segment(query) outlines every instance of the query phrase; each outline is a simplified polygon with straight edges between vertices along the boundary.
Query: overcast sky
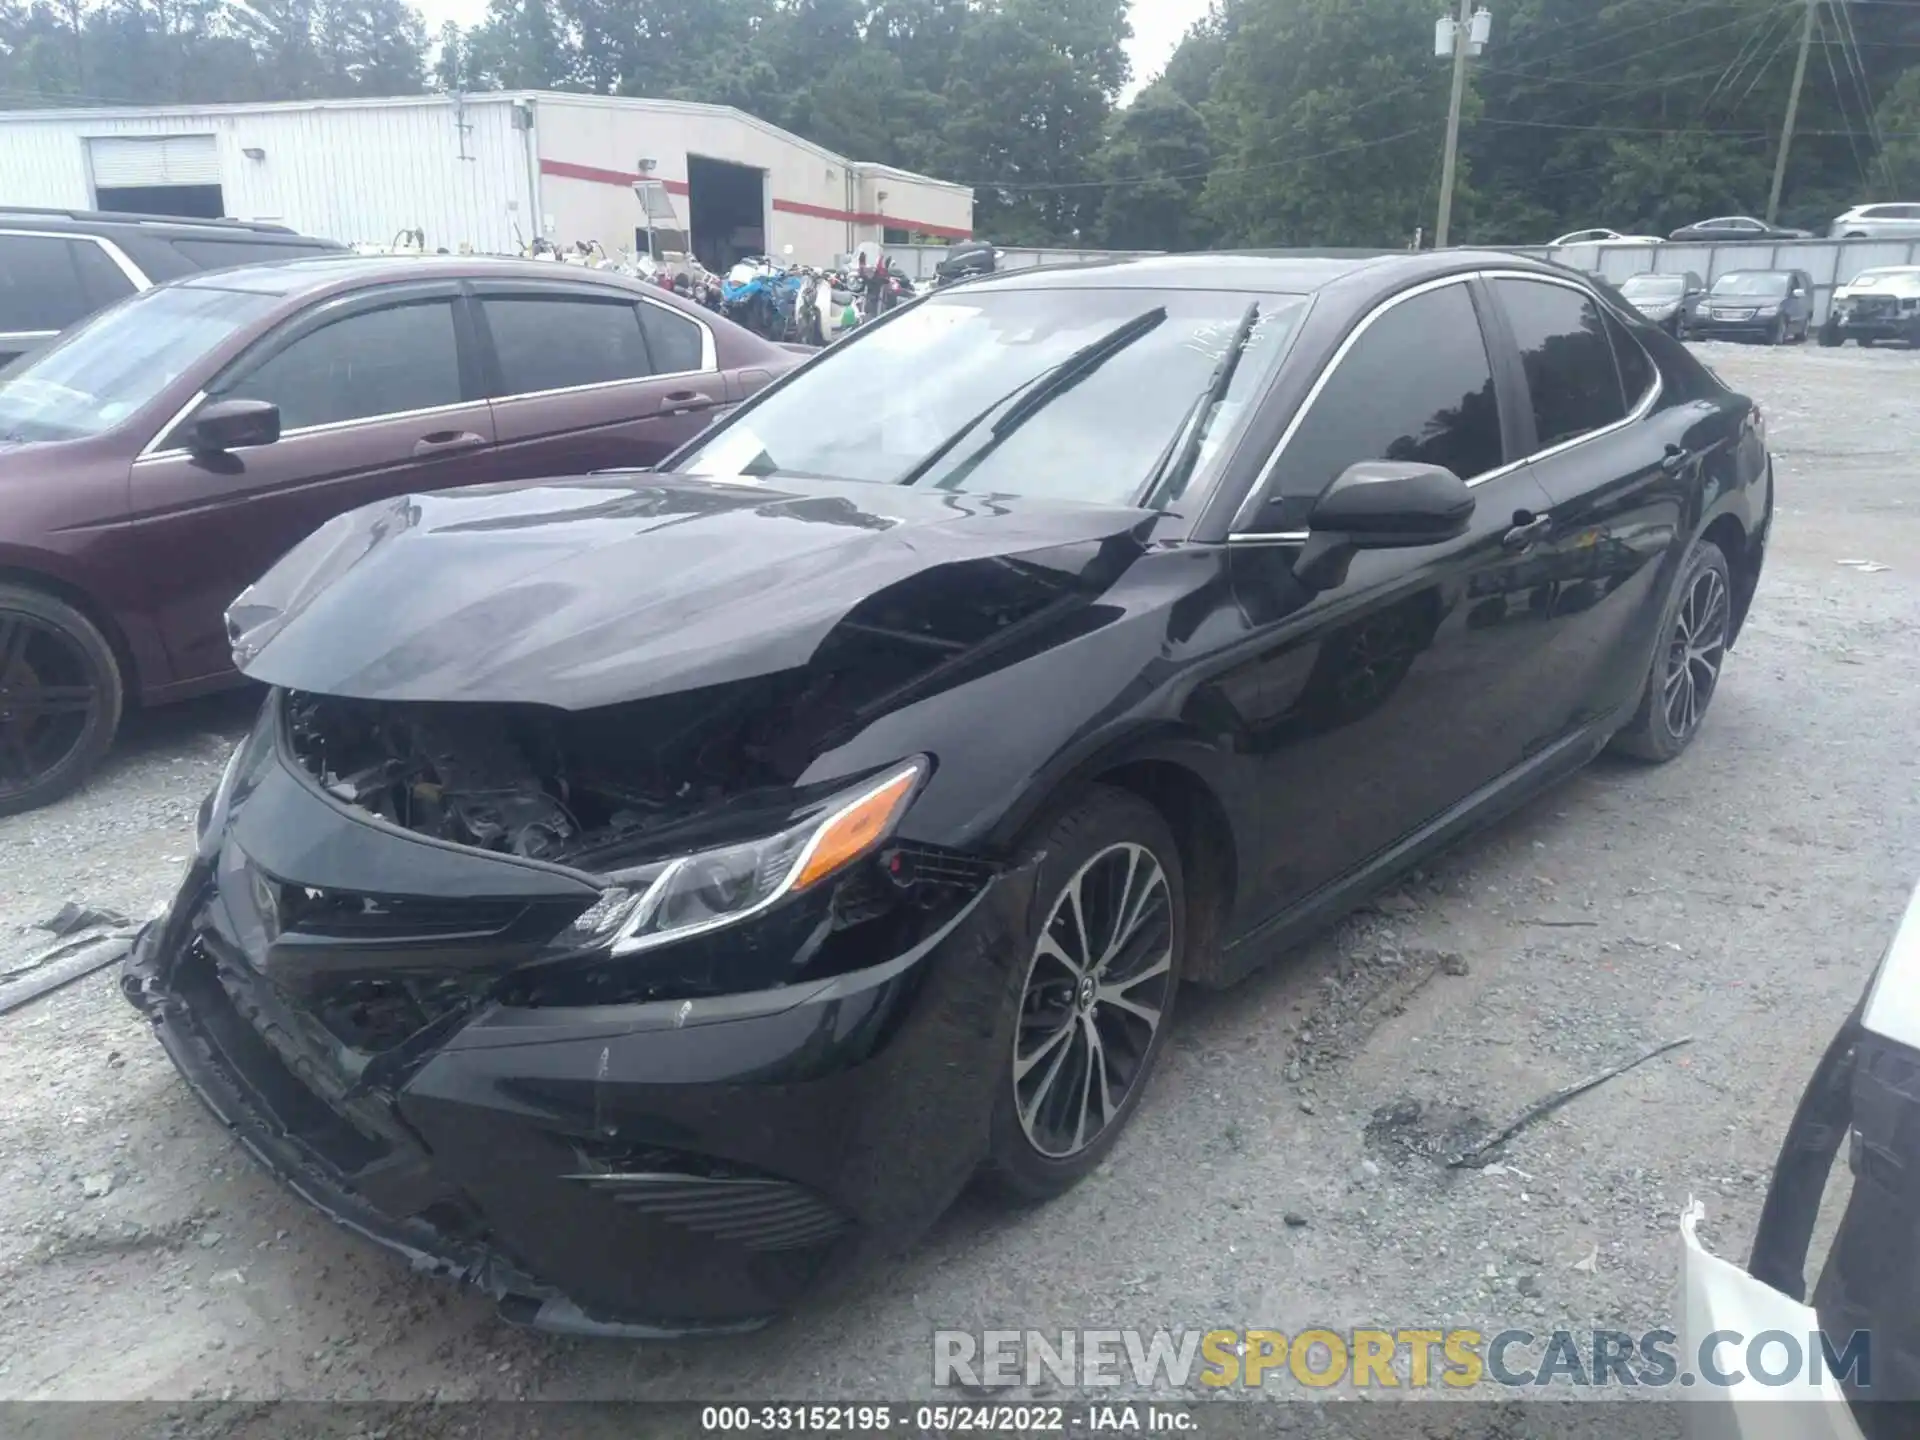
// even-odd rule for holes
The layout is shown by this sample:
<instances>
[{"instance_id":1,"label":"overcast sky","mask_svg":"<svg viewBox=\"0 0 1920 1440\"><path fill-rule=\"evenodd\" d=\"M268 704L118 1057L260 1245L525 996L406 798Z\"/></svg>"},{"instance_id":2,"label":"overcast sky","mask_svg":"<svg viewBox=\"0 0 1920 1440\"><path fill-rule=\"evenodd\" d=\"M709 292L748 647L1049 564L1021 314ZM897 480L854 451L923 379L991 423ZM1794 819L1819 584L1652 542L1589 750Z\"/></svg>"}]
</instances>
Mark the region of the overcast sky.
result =
<instances>
[{"instance_id":1,"label":"overcast sky","mask_svg":"<svg viewBox=\"0 0 1920 1440\"><path fill-rule=\"evenodd\" d=\"M1207 13L1208 0L1131 0L1131 23L1135 33L1129 49L1134 79L1122 96L1128 97L1158 75L1187 29ZM413 0L425 18L430 38L449 18L464 27L477 23L486 15L487 0Z\"/></svg>"}]
</instances>

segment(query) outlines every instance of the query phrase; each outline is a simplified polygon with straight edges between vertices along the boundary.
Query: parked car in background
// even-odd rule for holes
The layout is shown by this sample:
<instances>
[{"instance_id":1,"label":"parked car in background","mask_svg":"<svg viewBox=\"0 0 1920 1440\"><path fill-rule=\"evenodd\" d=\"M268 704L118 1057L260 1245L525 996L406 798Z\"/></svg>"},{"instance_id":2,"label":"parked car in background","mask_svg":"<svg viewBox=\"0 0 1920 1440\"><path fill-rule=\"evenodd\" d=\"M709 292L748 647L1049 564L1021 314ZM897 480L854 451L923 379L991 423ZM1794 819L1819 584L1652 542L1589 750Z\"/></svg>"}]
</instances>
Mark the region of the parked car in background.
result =
<instances>
[{"instance_id":1,"label":"parked car in background","mask_svg":"<svg viewBox=\"0 0 1920 1440\"><path fill-rule=\"evenodd\" d=\"M1712 241L1769 240L1810 238L1811 231L1773 225L1750 216L1723 216L1700 221L1672 232L1670 239L1674 241Z\"/></svg>"},{"instance_id":2,"label":"parked car in background","mask_svg":"<svg viewBox=\"0 0 1920 1440\"><path fill-rule=\"evenodd\" d=\"M977 1175L1027 1201L1060 1195L1103 1163L1144 1094L1186 982L1223 987L1456 839L1572 773L1607 745L1658 763L1695 743L1763 569L1773 478L1760 414L1680 346L1567 270L1507 253L1455 250L1354 259L1189 255L999 273L931 294L825 350L653 471L396 498L335 519L233 603L236 649L270 696L207 805L180 889L134 947L122 983L194 1090L271 1170L355 1233L486 1288L515 1319L573 1333L709 1332L759 1323L925 1229Z\"/></svg>"},{"instance_id":3,"label":"parked car in background","mask_svg":"<svg viewBox=\"0 0 1920 1440\"><path fill-rule=\"evenodd\" d=\"M45 345L63 330L120 299L165 280L212 269L345 251L337 242L299 235L284 226L254 222L199 220L101 212L0 207L0 365Z\"/></svg>"},{"instance_id":4,"label":"parked car in background","mask_svg":"<svg viewBox=\"0 0 1920 1440\"><path fill-rule=\"evenodd\" d=\"M1620 293L1649 321L1677 338L1685 338L1689 331L1693 315L1706 293L1705 281L1695 271L1668 273L1641 273L1628 277L1618 287Z\"/></svg>"},{"instance_id":5,"label":"parked car in background","mask_svg":"<svg viewBox=\"0 0 1920 1440\"><path fill-rule=\"evenodd\" d=\"M1878 267L1861 272L1835 290L1829 315L1818 334L1821 346L1839 346L1850 338L1866 348L1882 340L1905 340L1909 346L1920 346L1920 266Z\"/></svg>"},{"instance_id":6,"label":"parked car in background","mask_svg":"<svg viewBox=\"0 0 1920 1440\"><path fill-rule=\"evenodd\" d=\"M1697 338L1734 338L1760 340L1775 345L1805 340L1813 320L1813 286L1809 273L1799 270L1749 270L1728 272L1717 279L1686 322L1690 334Z\"/></svg>"},{"instance_id":7,"label":"parked car in background","mask_svg":"<svg viewBox=\"0 0 1920 1440\"><path fill-rule=\"evenodd\" d=\"M1829 233L1832 238L1920 238L1920 203L1877 203L1857 206L1832 221Z\"/></svg>"},{"instance_id":8,"label":"parked car in background","mask_svg":"<svg viewBox=\"0 0 1920 1440\"><path fill-rule=\"evenodd\" d=\"M443 257L391 260L348 256L222 271L158 286L124 300L0 377L0 814L36 806L77 784L107 750L126 702L161 703L236 680L223 616L229 601L307 534L340 511L408 491L655 463L689 440L717 414L803 359L654 286L606 272L541 263ZM476 596L470 644L488 646L496 619Z\"/></svg>"},{"instance_id":9,"label":"parked car in background","mask_svg":"<svg viewBox=\"0 0 1920 1440\"><path fill-rule=\"evenodd\" d=\"M1630 235L1603 228L1576 231L1559 237L1548 243L1553 248L1587 244L1663 244L1661 237L1648 235Z\"/></svg>"}]
</instances>

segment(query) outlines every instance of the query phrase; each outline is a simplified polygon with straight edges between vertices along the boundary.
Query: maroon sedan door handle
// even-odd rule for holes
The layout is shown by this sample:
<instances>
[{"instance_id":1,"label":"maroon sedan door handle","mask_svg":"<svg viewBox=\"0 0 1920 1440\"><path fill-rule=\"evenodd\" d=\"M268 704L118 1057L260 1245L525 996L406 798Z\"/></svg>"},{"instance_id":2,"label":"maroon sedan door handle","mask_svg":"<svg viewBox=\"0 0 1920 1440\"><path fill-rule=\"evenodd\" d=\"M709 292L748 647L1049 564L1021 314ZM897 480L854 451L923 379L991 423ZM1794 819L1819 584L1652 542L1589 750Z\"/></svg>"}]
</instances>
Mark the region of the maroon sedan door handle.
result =
<instances>
[{"instance_id":1,"label":"maroon sedan door handle","mask_svg":"<svg viewBox=\"0 0 1920 1440\"><path fill-rule=\"evenodd\" d=\"M419 457L456 452L485 446L487 442L481 435L470 431L441 431L429 433L417 440L413 448L414 456Z\"/></svg>"},{"instance_id":2,"label":"maroon sedan door handle","mask_svg":"<svg viewBox=\"0 0 1920 1440\"><path fill-rule=\"evenodd\" d=\"M693 410L710 407L715 403L712 396L702 391L681 390L668 393L663 400L662 411L669 415L679 415L689 413Z\"/></svg>"}]
</instances>

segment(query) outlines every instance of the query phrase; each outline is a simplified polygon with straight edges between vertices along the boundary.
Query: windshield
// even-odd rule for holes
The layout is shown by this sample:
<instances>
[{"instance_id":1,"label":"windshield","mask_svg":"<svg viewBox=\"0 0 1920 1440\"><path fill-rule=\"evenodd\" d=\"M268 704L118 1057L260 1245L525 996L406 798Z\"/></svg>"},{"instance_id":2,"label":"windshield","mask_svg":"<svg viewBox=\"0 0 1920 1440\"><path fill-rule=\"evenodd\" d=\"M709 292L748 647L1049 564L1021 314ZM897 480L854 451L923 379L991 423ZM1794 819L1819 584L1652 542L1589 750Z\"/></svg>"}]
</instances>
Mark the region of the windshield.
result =
<instances>
[{"instance_id":1,"label":"windshield","mask_svg":"<svg viewBox=\"0 0 1920 1440\"><path fill-rule=\"evenodd\" d=\"M1141 504L1151 476L1161 505L1197 490L1273 372L1305 306L1299 296L1220 291L1024 289L940 294L843 344L682 457L677 468L692 474L730 476L788 473L1110 504Z\"/></svg>"},{"instance_id":2,"label":"windshield","mask_svg":"<svg viewBox=\"0 0 1920 1440\"><path fill-rule=\"evenodd\" d=\"M22 441L66 440L103 433L142 408L218 343L278 303L279 297L208 288L164 286L134 296L70 332L54 345L0 376L0 438Z\"/></svg>"},{"instance_id":3,"label":"windshield","mask_svg":"<svg viewBox=\"0 0 1920 1440\"><path fill-rule=\"evenodd\" d=\"M1643 274L1630 277L1621 284L1621 293L1629 299L1654 298L1674 298L1684 293L1684 277L1677 275L1661 275Z\"/></svg>"},{"instance_id":4,"label":"windshield","mask_svg":"<svg viewBox=\"0 0 1920 1440\"><path fill-rule=\"evenodd\" d=\"M1785 296L1789 290L1790 276L1775 272L1733 272L1722 276L1714 282L1711 293L1715 296L1737 295L1742 296L1777 297Z\"/></svg>"}]
</instances>

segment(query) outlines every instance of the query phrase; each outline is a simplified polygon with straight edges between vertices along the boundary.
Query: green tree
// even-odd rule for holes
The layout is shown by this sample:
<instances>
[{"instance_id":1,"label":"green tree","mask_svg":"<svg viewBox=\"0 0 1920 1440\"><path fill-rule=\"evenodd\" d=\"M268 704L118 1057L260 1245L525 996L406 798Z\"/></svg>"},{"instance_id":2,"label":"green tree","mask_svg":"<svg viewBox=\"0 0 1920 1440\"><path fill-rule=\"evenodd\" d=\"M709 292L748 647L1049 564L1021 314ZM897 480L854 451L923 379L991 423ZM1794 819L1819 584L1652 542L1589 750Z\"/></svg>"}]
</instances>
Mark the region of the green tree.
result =
<instances>
[{"instance_id":1,"label":"green tree","mask_svg":"<svg viewBox=\"0 0 1920 1440\"><path fill-rule=\"evenodd\" d=\"M1096 170L1105 182L1098 229L1101 243L1119 249L1189 249L1202 247L1209 237L1198 206L1211 160L1209 135L1203 116L1163 79L1142 91L1132 103L1114 117L1109 134L1096 159Z\"/></svg>"}]
</instances>

